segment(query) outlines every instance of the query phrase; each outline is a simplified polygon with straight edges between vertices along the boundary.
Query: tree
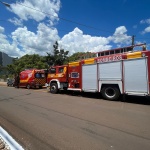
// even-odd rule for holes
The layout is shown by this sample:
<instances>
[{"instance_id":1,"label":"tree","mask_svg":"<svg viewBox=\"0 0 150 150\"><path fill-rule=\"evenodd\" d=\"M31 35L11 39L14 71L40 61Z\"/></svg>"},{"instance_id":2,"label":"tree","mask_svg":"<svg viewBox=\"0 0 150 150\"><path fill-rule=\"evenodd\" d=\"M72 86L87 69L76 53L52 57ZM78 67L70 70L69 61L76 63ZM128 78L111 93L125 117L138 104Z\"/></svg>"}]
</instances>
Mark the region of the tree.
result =
<instances>
[{"instance_id":1,"label":"tree","mask_svg":"<svg viewBox=\"0 0 150 150\"><path fill-rule=\"evenodd\" d=\"M89 58L96 57L96 54L95 53L87 52L78 52L76 53L75 53L68 58L68 60L69 62L76 61Z\"/></svg>"},{"instance_id":2,"label":"tree","mask_svg":"<svg viewBox=\"0 0 150 150\"><path fill-rule=\"evenodd\" d=\"M81 58L80 57L85 53L83 52L79 52L75 53L68 58L69 62L76 61L80 60Z\"/></svg>"},{"instance_id":3,"label":"tree","mask_svg":"<svg viewBox=\"0 0 150 150\"><path fill-rule=\"evenodd\" d=\"M12 64L7 66L7 71L8 69L9 73L14 74L18 74L22 71L26 69L36 68L37 69L44 69L48 67L46 63L45 64L43 56L39 56L38 54L28 55L29 54L25 55L22 57L18 59L14 59Z\"/></svg>"},{"instance_id":4,"label":"tree","mask_svg":"<svg viewBox=\"0 0 150 150\"><path fill-rule=\"evenodd\" d=\"M53 46L54 50L53 48L53 54L47 53L47 56L45 57L46 61L49 66L58 65L63 65L68 58L68 55L69 51L65 51L64 49L59 49L59 45L57 41L56 41L54 45Z\"/></svg>"}]
</instances>

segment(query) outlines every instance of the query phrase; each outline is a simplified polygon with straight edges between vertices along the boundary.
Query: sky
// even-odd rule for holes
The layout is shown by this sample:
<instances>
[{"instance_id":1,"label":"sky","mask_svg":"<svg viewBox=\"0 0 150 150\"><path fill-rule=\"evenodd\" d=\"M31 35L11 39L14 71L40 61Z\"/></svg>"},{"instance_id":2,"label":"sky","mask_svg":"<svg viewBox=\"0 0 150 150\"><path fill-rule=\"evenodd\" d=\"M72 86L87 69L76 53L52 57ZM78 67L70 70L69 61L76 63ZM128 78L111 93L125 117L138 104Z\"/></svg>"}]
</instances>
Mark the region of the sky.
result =
<instances>
[{"instance_id":1,"label":"sky","mask_svg":"<svg viewBox=\"0 0 150 150\"><path fill-rule=\"evenodd\" d=\"M10 4L10 7L6 7L4 4L0 3L0 51L4 52L12 57L21 57L27 54L38 54L42 56L46 56L47 52L52 54L53 50L53 46L57 40L59 44L59 49L64 49L65 51L69 51L69 56L77 52L98 52L106 50L129 46L132 44L132 36L135 35L134 42L135 44L146 43L148 49L150 49L150 0L104 0L106 1L98 0L16 0L0 0L1 1Z\"/></svg>"}]
</instances>

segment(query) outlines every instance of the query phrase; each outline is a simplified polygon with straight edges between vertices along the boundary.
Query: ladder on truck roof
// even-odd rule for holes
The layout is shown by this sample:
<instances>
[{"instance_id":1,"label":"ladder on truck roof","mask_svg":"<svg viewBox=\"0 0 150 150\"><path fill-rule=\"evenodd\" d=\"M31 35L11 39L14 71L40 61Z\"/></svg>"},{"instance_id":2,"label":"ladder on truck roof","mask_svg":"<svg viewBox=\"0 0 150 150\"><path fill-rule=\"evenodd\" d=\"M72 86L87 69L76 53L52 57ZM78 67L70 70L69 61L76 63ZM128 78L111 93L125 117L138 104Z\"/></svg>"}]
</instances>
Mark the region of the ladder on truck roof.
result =
<instances>
[{"instance_id":1,"label":"ladder on truck roof","mask_svg":"<svg viewBox=\"0 0 150 150\"><path fill-rule=\"evenodd\" d=\"M132 45L127 47L123 47L109 50L106 50L98 52L92 53L93 52L88 52L79 56L79 60L81 60L90 58L103 56L116 54L123 53L133 52L133 48L138 46L140 46L138 47L143 46L143 50L145 48L146 50L146 43L142 43L144 44L140 44Z\"/></svg>"},{"instance_id":2,"label":"ladder on truck roof","mask_svg":"<svg viewBox=\"0 0 150 150\"><path fill-rule=\"evenodd\" d=\"M144 43L142 44L138 44L126 47L119 48L115 49L107 50L99 52L97 52L97 57L102 56L110 55L115 54L121 53L125 53L133 51L133 48L139 46L143 46L147 45Z\"/></svg>"}]
</instances>

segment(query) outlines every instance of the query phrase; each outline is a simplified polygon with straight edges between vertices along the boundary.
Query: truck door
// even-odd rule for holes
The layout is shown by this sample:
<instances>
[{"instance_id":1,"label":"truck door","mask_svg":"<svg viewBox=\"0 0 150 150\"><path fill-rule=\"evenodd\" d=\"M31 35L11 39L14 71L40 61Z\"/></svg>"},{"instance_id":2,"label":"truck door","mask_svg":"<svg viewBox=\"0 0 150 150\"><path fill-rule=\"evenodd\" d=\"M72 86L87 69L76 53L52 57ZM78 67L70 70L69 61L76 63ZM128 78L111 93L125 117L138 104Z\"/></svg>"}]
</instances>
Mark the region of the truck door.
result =
<instances>
[{"instance_id":1,"label":"truck door","mask_svg":"<svg viewBox=\"0 0 150 150\"><path fill-rule=\"evenodd\" d=\"M124 60L124 64L123 62L124 68L124 87L125 93L130 94L141 95L145 95L149 94L148 79L148 71L147 62L147 58L141 58L137 59L134 59Z\"/></svg>"},{"instance_id":2,"label":"truck door","mask_svg":"<svg viewBox=\"0 0 150 150\"><path fill-rule=\"evenodd\" d=\"M59 80L59 82L66 82L67 80L67 66L58 66L54 67L51 67L49 70L47 79L48 83L52 80L55 79Z\"/></svg>"},{"instance_id":3,"label":"truck door","mask_svg":"<svg viewBox=\"0 0 150 150\"><path fill-rule=\"evenodd\" d=\"M69 63L68 72L68 76L69 86L68 84L69 88L77 89L81 88L81 66L80 62L71 62L73 63Z\"/></svg>"},{"instance_id":4,"label":"truck door","mask_svg":"<svg viewBox=\"0 0 150 150\"><path fill-rule=\"evenodd\" d=\"M98 81L97 76L97 65L95 64L92 64L88 65L83 65L82 68L82 87L83 91L92 92L94 92L98 91L98 87L97 82Z\"/></svg>"},{"instance_id":5,"label":"truck door","mask_svg":"<svg viewBox=\"0 0 150 150\"><path fill-rule=\"evenodd\" d=\"M67 73L67 66L58 66L56 69L56 76L59 80L61 82L66 82L67 80L67 76L68 78Z\"/></svg>"},{"instance_id":6,"label":"truck door","mask_svg":"<svg viewBox=\"0 0 150 150\"><path fill-rule=\"evenodd\" d=\"M52 79L55 79L56 75L56 67L52 67L48 70L47 81L48 85Z\"/></svg>"}]
</instances>

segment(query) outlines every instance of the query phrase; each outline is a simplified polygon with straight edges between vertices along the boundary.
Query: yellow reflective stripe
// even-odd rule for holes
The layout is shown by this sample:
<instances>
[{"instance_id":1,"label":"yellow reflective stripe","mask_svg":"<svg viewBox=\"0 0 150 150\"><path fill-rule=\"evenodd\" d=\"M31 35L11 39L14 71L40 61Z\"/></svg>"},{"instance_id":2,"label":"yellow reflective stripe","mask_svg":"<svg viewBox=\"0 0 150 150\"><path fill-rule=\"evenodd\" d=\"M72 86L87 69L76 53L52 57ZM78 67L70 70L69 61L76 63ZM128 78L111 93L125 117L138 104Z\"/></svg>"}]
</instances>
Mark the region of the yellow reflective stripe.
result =
<instances>
[{"instance_id":1,"label":"yellow reflective stripe","mask_svg":"<svg viewBox=\"0 0 150 150\"><path fill-rule=\"evenodd\" d=\"M127 55L127 59L135 58L139 58L142 57L142 52L135 52L131 53L128 53Z\"/></svg>"},{"instance_id":2,"label":"yellow reflective stripe","mask_svg":"<svg viewBox=\"0 0 150 150\"><path fill-rule=\"evenodd\" d=\"M84 64L94 64L95 63L94 58L90 58L92 59L88 59L84 60Z\"/></svg>"},{"instance_id":3,"label":"yellow reflective stripe","mask_svg":"<svg viewBox=\"0 0 150 150\"><path fill-rule=\"evenodd\" d=\"M79 66L79 62L72 62L68 64L70 65L68 66Z\"/></svg>"}]
</instances>

